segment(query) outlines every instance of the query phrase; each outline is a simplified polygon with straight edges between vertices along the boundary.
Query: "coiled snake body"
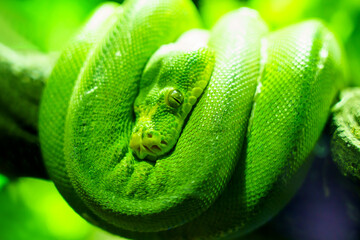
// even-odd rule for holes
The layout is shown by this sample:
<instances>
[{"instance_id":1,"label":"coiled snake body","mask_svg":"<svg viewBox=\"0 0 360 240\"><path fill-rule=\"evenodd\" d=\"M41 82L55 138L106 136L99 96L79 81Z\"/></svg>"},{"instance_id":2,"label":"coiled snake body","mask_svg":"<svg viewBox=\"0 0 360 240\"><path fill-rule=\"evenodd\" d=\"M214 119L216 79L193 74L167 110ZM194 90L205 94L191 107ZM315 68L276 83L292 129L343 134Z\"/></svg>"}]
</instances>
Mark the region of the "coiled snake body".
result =
<instances>
[{"instance_id":1,"label":"coiled snake body","mask_svg":"<svg viewBox=\"0 0 360 240\"><path fill-rule=\"evenodd\" d=\"M107 4L100 8L79 34L62 53L47 83L41 102L39 125L41 149L47 172L63 196L78 213L90 222L109 231L126 237L142 239L203 239L242 235L261 225L278 212L289 200L300 184L310 164L308 157L323 129L338 91L344 85L341 51L334 37L320 21L312 20L269 33L266 25L254 10L243 8L223 16L211 31L201 30L201 22L194 6L188 0L133 0L121 5Z\"/></svg>"}]
</instances>

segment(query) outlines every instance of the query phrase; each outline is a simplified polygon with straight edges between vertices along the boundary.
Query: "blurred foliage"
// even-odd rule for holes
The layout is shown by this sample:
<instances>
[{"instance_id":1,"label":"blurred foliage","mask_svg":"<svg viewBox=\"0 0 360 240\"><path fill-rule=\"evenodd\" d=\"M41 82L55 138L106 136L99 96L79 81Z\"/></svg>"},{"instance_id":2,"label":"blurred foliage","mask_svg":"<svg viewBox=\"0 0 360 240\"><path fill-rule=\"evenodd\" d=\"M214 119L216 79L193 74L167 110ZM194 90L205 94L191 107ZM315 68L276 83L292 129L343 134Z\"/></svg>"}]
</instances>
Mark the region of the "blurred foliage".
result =
<instances>
[{"instance_id":1,"label":"blurred foliage","mask_svg":"<svg viewBox=\"0 0 360 240\"><path fill-rule=\"evenodd\" d=\"M71 209L63 200L52 183L33 179L21 179L17 181L11 181L0 175L0 240L28 240L32 239L47 240L59 239L64 240L86 239L91 240L122 239L104 232L90 225L75 213ZM248 0L199 0L195 3L198 6L206 27L210 27L225 13L240 7L245 6L257 9L272 30L310 18L319 18L326 22L343 44L348 60L350 71L349 75L354 85L360 85L360 0ZM0 5L0 42L17 49L38 49L44 52L59 51L83 23L92 10L103 1L99 0L1 0Z\"/></svg>"},{"instance_id":2,"label":"blurred foliage","mask_svg":"<svg viewBox=\"0 0 360 240\"><path fill-rule=\"evenodd\" d=\"M109 239L118 240L123 238L113 236L98 229L88 223L75 213L62 198L54 186L51 182L35 179L27 178L23 178L13 182L10 182L0 190L0 240L29 240L33 239L40 240L76 240L80 239L97 240Z\"/></svg>"},{"instance_id":3,"label":"blurred foliage","mask_svg":"<svg viewBox=\"0 0 360 240\"><path fill-rule=\"evenodd\" d=\"M2 219L0 230L0 239L29 239L29 235L36 239L59 239L70 240L84 238L88 233L89 226L77 215L69 214L71 211L66 204L57 194L55 188L50 187L50 183L33 179L22 179L17 182L9 183L0 193L0 215Z\"/></svg>"},{"instance_id":4,"label":"blurred foliage","mask_svg":"<svg viewBox=\"0 0 360 240\"><path fill-rule=\"evenodd\" d=\"M15 31L21 35L21 37L27 40L41 50L46 52L60 50L63 46L79 27L86 19L91 11L103 1L101 0L56 0L4 0L0 2L0 28L5 28L10 29L7 31ZM11 39L7 39L7 33L0 33L0 42L11 42Z\"/></svg>"},{"instance_id":5,"label":"blurred foliage","mask_svg":"<svg viewBox=\"0 0 360 240\"><path fill-rule=\"evenodd\" d=\"M8 179L4 176L0 174L0 192L2 188L8 183Z\"/></svg>"}]
</instances>

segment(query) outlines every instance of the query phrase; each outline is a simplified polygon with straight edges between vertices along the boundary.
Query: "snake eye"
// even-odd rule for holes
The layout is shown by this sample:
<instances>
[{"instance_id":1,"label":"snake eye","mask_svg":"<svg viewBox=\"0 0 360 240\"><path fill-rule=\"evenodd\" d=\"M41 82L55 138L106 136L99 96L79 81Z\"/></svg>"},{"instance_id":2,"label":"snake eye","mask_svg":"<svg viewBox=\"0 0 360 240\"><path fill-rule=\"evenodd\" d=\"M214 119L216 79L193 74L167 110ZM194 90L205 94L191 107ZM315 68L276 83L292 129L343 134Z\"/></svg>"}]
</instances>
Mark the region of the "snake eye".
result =
<instances>
[{"instance_id":1,"label":"snake eye","mask_svg":"<svg viewBox=\"0 0 360 240\"><path fill-rule=\"evenodd\" d=\"M167 103L170 107L177 108L181 106L183 102L184 98L181 92L176 89L173 89L172 91L171 89L167 96Z\"/></svg>"}]
</instances>

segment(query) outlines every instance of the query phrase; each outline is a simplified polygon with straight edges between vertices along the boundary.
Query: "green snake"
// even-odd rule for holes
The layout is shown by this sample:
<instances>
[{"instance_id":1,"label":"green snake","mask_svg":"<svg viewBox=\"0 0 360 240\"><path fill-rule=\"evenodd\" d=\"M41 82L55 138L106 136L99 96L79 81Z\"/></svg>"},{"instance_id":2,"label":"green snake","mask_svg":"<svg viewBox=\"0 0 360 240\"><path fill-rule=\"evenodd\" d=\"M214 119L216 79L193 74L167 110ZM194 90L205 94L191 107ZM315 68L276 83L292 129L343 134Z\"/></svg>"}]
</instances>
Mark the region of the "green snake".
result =
<instances>
[{"instance_id":1,"label":"green snake","mask_svg":"<svg viewBox=\"0 0 360 240\"><path fill-rule=\"evenodd\" d=\"M27 110L35 116L28 117L4 109L2 126L14 123L7 136L14 134L26 142L38 143L34 135L22 137L24 132L8 116L18 116L39 133L42 157L47 173L65 199L76 212L91 223L115 234L136 239L203 239L241 236L262 225L282 209L299 187L311 163L309 155L323 130L339 90L345 86L343 57L339 46L332 33L319 20L311 20L271 32L256 11L244 7L222 17L211 30L204 30L195 6L189 0L130 0L121 5L110 3L100 7L90 20L61 53L48 79L46 72L38 78L46 81L37 119L41 90L33 95L38 97ZM345 104L340 102L334 108L336 129L333 143L338 163L345 171L359 176L359 162L349 162L343 158L351 141L355 156L359 145L340 127L349 126L342 119L350 113L340 111ZM359 140L359 115L355 107L356 117L351 133Z\"/></svg>"}]
</instances>

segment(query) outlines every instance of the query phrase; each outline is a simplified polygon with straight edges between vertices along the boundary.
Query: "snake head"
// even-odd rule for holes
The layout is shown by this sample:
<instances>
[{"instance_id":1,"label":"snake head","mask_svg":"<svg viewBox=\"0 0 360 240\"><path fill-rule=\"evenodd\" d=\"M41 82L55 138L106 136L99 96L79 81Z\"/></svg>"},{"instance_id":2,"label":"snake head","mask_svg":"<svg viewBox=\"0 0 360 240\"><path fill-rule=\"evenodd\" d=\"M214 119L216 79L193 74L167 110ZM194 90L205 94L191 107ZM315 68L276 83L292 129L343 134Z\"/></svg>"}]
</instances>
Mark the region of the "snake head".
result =
<instances>
[{"instance_id":1,"label":"snake head","mask_svg":"<svg viewBox=\"0 0 360 240\"><path fill-rule=\"evenodd\" d=\"M188 50L180 49L174 44L162 46L149 61L144 71L140 84L140 89L139 94L134 103L134 110L136 117L136 122L132 134L129 146L138 158L143 159L155 160L160 156L165 154L173 148L179 137L183 127L185 120L201 95L208 83L212 72L214 61L214 55L213 51L206 47Z\"/></svg>"}]
</instances>

